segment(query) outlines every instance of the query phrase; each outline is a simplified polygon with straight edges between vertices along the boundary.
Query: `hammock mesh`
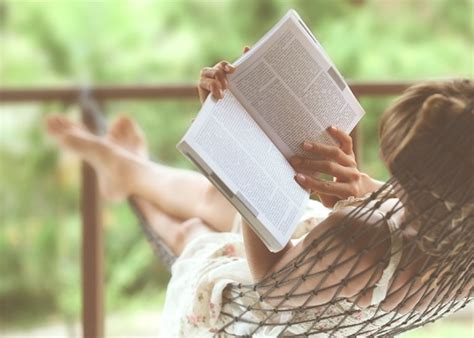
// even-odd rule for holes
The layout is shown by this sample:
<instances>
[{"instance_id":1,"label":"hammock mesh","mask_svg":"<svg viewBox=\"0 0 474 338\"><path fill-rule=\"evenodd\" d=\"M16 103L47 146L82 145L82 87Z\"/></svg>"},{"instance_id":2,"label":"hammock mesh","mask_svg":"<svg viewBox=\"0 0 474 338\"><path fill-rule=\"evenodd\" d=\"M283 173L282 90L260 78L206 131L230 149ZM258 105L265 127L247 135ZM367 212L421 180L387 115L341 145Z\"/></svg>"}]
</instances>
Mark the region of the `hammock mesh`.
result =
<instances>
[{"instance_id":1,"label":"hammock mesh","mask_svg":"<svg viewBox=\"0 0 474 338\"><path fill-rule=\"evenodd\" d=\"M221 313L224 323L214 335L219 336L249 336L263 334L270 328L280 336L391 336L434 321L466 306L473 297L474 195L474 115L471 107L436 134L419 134L396 156L392 168L393 177L381 188L350 211L332 227L316 238L296 257L285 266L253 284L229 284L224 291ZM381 274L395 255L402 256L391 280L403 281L390 288L384 299L394 299L393 308L386 310L383 300L377 304L359 307L358 302L376 287ZM399 211L405 211L405 216L394 232L385 231L383 236L375 235L374 227L387 227L387 221ZM357 278L370 273L365 283L349 300L340 293ZM352 227L357 223L366 222L391 199L390 210L371 227ZM358 269L363 258L380 247L385 247L384 253L373 265ZM338 284L328 286L327 279L332 273L349 261L351 267L341 278ZM414 263L418 269L408 279L403 276ZM398 237L401 244L396 250L390 249L394 237ZM318 297L329 290L333 295L322 303ZM315 269L325 258L332 257L324 269ZM362 238L365 244L355 252L354 246ZM244 323L248 329L244 333L236 326ZM156 244L160 240L148 233L150 240ZM344 233L345 241L336 241ZM393 196L399 198L393 203Z\"/></svg>"}]
</instances>

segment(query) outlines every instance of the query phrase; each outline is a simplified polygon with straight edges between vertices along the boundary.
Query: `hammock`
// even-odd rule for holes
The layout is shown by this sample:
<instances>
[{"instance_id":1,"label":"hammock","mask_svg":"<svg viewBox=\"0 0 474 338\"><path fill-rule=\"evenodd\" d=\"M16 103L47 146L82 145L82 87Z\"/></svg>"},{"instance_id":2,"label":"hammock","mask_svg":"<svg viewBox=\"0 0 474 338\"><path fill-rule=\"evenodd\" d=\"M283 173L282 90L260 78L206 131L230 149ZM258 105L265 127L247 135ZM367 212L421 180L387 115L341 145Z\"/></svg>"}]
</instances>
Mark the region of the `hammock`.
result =
<instances>
[{"instance_id":1,"label":"hammock","mask_svg":"<svg viewBox=\"0 0 474 338\"><path fill-rule=\"evenodd\" d=\"M473 104L461 115L435 134L418 135L394 158L393 177L377 191L373 193L330 229L315 239L304 251L285 266L253 284L229 284L225 289L221 314L226 320L215 336L238 336L234 325L244 321L251 329L249 335L261 333L264 328L276 328L279 336L391 336L429 323L465 307L474 297L473 276L474 230L474 135L471 130L474 124ZM387 293L382 300L404 289L405 295L391 311L384 311L380 302L363 309L357 307L357 301L375 287L371 283L377 270L372 266L366 269L375 271L364 286L349 302L339 295L343 287L359 276L352 268L339 285L329 286L336 289L330 300L323 304L311 305L313 299L330 287L323 286L325 278L335 269L349 260L355 260L354 265L373 248L380 245L390 246L395 236L403 243L395 250L391 250L376 263L383 268L396 256L406 255L405 264L397 264L392 280L403 273L409 263L418 262L420 267L417 274L398 288ZM367 230L354 231L343 243L335 243L335 234L346 233L351 224L366 220L390 198L395 195L400 199L379 223L385 222L401 208L412 209L411 201L416 200L417 213L405 218L399 228L383 238L374 236ZM129 202L140 222L141 227L156 254L169 270L176 258L171 250L153 230L132 197ZM330 252L337 252L336 257L325 271L312 272L312 267ZM342 259L349 246L362 237L369 238L369 244L348 258ZM297 288L311 278L320 278L319 284L308 292L302 292ZM402 236L402 232L411 228L417 229L416 236L409 238ZM252 304L243 306L241 300L247 296L257 300ZM100 120L102 115L97 109L90 109L94 119ZM417 247L431 254L427 256L416 255ZM293 299L298 299L300 304L296 306L290 304ZM356 312L361 316L355 321L351 316ZM285 321L274 320L284 313ZM436 183L448 181L450 185L440 185ZM403 309L409 304L409 312ZM331 311L336 306L340 311ZM352 304L345 307L340 304Z\"/></svg>"},{"instance_id":2,"label":"hammock","mask_svg":"<svg viewBox=\"0 0 474 338\"><path fill-rule=\"evenodd\" d=\"M277 327L280 336L330 336L351 335L372 336L394 335L434 321L466 306L473 297L474 207L474 133L461 131L474 127L474 115L470 106L461 116L445 126L442 133L418 135L399 153L394 161L393 176L382 188L372 194L335 226L313 241L308 248L284 267L254 284L229 284L224 293L224 304L220 314L228 319L215 335L237 335L233 328L236 323L244 322L251 326L251 335L260 333L263 327ZM357 300L374 287L367 287L374 275L369 280L366 286L356 296L351 298L351 307L333 314L330 308L347 301L339 296L342 287L358 276L350 270L340 285L330 286L337 289L329 302L317 305L308 305L324 288L319 286L306 293L298 291L298 287L307 280L327 275L339 265L345 263L341 258L350 244L363 236L374 239L361 251L349 258L357 261L371 249L381 244L390 245L392 237L376 238L363 230L354 232L344 243L334 244L332 239L337 232L343 232L354 222L366 220L391 197L396 194L400 199L385 216L384 222L402 207L410 208L410 201L416 199L419 210L415 216L407 217L392 236L399 236L403 243L398 250L392 250L377 263L385 267L393 256L403 254L409 258L403 261L411 263L419 261L421 267L415 277L405 282L399 289L391 291L386 297L396 294L402 288L406 289L405 297L390 311L384 311L380 303L365 309L357 309ZM152 230L131 197L130 203L141 222L142 228L156 253L169 268L176 259L161 239ZM311 272L311 268L324 256L336 249L339 255L325 271ZM401 232L411 227L417 229L417 235L412 238L402 237ZM241 300L250 296L256 296L257 301L252 305L243 306ZM418 247L431 253L422 260L415 253ZM408 264L398 264L392 280L402 273ZM283 323L274 320L277 314L287 314ZM355 321L349 317L356 312L362 312L360 319ZM300 299L301 306L290 306L291 299ZM451 182L443 190L436 182ZM286 293L278 292L285 286L292 286ZM403 312L403 307L410 303L411 310ZM459 153L457 149L471 149L466 153ZM302 313L313 313L313 317L301 316ZM408 200L403 207L401 200ZM323 285L324 276L318 284ZM428 175L426 168L431 168Z\"/></svg>"}]
</instances>

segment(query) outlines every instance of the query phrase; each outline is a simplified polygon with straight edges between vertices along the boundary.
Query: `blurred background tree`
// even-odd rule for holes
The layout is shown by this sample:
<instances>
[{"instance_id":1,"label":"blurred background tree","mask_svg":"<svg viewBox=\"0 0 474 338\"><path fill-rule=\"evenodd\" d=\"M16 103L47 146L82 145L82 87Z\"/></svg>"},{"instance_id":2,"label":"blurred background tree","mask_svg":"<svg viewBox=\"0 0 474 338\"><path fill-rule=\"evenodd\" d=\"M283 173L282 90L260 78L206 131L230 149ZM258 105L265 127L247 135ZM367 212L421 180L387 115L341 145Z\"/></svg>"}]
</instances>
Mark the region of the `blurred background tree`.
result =
<instances>
[{"instance_id":1,"label":"blurred background tree","mask_svg":"<svg viewBox=\"0 0 474 338\"><path fill-rule=\"evenodd\" d=\"M222 59L235 60L241 53L243 45L253 45L290 7L297 10L315 34L343 75L352 80L415 80L461 76L474 78L474 0L319 0L309 1L299 0L145 1L119 0L101 1L19 0L0 2L0 82L2 87L120 84L144 84L196 82L201 67L212 65ZM1 105L0 127L0 328L27 326L59 319L68 325L78 320L80 315L80 225L78 211L78 163L72 156L59 153L54 145L44 137L40 122L46 113L57 110L77 117L77 107L54 104ZM108 206L104 212L106 232L106 287L108 312L147 307L159 309L169 276L155 259L126 205ZM175 145L199 108L198 100L150 102L109 102L105 108L108 118L124 112L134 116L145 129L153 158L171 165L190 167L175 149ZM367 113L361 125L363 136L363 156L360 167L376 178L384 179L388 176L378 158L376 129L378 118L390 99L365 98L361 101Z\"/></svg>"}]
</instances>

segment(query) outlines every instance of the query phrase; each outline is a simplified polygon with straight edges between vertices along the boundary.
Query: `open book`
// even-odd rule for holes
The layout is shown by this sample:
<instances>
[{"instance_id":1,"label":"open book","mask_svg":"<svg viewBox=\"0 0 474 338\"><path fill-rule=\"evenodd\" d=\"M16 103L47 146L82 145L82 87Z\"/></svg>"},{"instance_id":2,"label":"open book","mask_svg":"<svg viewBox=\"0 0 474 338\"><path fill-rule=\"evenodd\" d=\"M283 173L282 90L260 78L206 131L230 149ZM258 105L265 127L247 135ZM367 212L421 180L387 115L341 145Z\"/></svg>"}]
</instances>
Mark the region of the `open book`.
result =
<instances>
[{"instance_id":1,"label":"open book","mask_svg":"<svg viewBox=\"0 0 474 338\"><path fill-rule=\"evenodd\" d=\"M234 64L236 71L228 76L229 88L224 94L224 98L217 101L209 95L192 125L177 146L224 195L236 208L271 251L279 251L288 243L301 217L310 195L294 179L295 172L287 160L296 154L308 157L301 149L302 141L309 140L329 144L336 144L326 131L329 126L334 126L349 133L361 118L364 111L318 42L294 10L290 10L267 34Z\"/></svg>"}]
</instances>

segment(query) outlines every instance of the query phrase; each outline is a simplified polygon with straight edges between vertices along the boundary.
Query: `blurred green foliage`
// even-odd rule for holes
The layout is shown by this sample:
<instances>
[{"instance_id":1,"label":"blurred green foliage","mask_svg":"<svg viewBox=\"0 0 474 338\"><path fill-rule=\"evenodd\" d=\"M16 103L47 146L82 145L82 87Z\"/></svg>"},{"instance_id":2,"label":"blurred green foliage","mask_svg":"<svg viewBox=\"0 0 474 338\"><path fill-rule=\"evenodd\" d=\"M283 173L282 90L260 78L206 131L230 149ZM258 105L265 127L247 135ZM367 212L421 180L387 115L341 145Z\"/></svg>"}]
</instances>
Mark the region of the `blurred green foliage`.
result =
<instances>
[{"instance_id":1,"label":"blurred green foliage","mask_svg":"<svg viewBox=\"0 0 474 338\"><path fill-rule=\"evenodd\" d=\"M2 86L11 87L83 84L148 84L196 81L201 67L213 64L222 59L234 60L239 56L244 45L253 45L290 7L297 10L318 38L344 76L356 80L413 80L456 76L473 77L473 0L378 0L256 1L252 0L218 1L73 1L47 0L41 1L0 1L0 36L1 40L0 79ZM67 324L80 316L80 224L78 210L78 163L69 156L57 153L57 148L42 134L41 121L46 112L59 111L77 117L77 107L52 104L1 105L0 144L0 325L21 325L58 316ZM104 212L106 239L106 283L108 311L125 306L133 299L156 298L169 276L154 258L127 205L108 206ZM197 100L151 102L123 101L106 103L105 110L109 119L122 112L132 114L145 129L153 157L162 162L183 167L190 166L175 150L175 145L199 107ZM368 113L363 121L362 168L375 177L382 179L388 177L378 157L376 130L378 117L391 98L363 98L361 102Z\"/></svg>"}]
</instances>

